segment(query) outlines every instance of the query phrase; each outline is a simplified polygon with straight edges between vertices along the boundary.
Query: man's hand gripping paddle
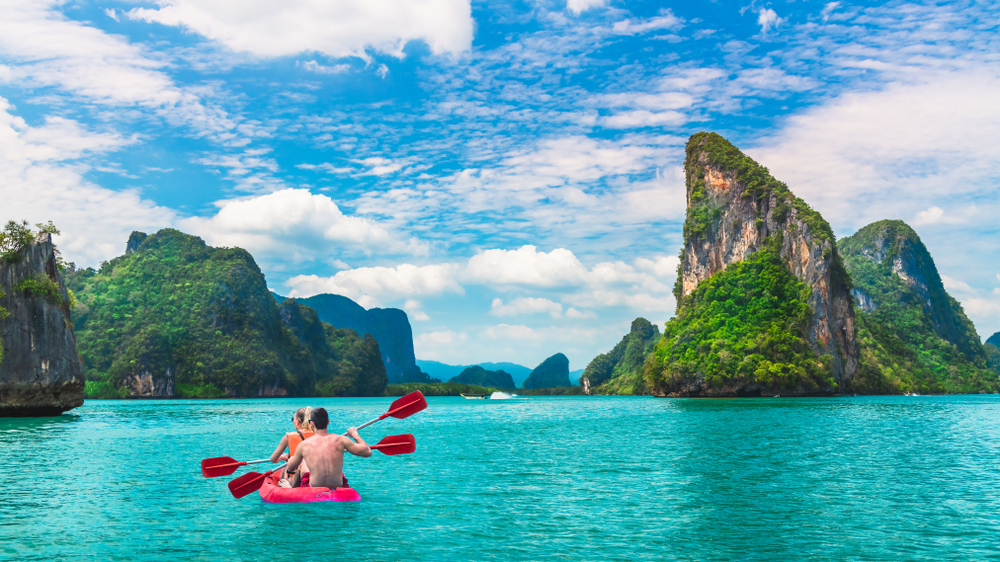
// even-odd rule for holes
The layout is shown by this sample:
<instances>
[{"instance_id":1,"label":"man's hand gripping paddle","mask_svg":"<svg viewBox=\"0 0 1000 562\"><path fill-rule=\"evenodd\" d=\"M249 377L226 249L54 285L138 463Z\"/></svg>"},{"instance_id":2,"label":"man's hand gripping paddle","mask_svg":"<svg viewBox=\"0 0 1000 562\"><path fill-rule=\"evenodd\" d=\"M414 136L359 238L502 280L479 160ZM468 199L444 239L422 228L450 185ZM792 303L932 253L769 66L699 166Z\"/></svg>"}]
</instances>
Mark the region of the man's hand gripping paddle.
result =
<instances>
[{"instance_id":1,"label":"man's hand gripping paddle","mask_svg":"<svg viewBox=\"0 0 1000 562\"><path fill-rule=\"evenodd\" d=\"M425 398L420 391L415 391L391 403L388 412L358 427L359 430L388 417L402 419L423 410L428 406ZM251 472L229 482L228 487L235 498L241 498L259 489L267 477L283 468L285 464L264 473ZM416 450L414 435L406 434L385 437L377 444L369 447L388 455L405 454Z\"/></svg>"}]
</instances>

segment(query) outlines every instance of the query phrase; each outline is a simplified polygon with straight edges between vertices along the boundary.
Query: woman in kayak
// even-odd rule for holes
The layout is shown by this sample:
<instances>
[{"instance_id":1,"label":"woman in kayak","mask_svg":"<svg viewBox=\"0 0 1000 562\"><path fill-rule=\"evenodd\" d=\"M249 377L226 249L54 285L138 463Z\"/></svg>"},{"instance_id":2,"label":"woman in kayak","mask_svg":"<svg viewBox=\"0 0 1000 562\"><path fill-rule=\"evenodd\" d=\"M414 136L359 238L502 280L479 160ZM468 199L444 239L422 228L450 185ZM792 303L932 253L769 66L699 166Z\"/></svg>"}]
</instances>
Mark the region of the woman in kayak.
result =
<instances>
[{"instance_id":1,"label":"woman in kayak","mask_svg":"<svg viewBox=\"0 0 1000 562\"><path fill-rule=\"evenodd\" d=\"M296 411L292 419L295 431L287 433L283 437L278 446L272 454L270 458L270 462L274 463L287 460L294 455L298 446L305 440L313 436L309 422L311 418L312 410L310 406ZM295 475L296 471L285 473L285 469L282 469L282 479L279 485ZM298 470L308 472L308 467L298 467ZM283 453L287 447L289 453ZM290 487L289 483L286 487Z\"/></svg>"}]
</instances>

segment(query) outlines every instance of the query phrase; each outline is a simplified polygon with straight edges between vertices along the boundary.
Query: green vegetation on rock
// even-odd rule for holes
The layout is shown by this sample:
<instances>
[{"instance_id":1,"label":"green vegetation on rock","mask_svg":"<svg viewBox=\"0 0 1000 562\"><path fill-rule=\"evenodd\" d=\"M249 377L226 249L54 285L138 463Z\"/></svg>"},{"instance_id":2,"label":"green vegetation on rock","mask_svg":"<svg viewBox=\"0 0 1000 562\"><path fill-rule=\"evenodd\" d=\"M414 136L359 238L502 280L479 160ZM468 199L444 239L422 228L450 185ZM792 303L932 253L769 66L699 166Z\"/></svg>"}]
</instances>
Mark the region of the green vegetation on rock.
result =
<instances>
[{"instance_id":1,"label":"green vegetation on rock","mask_svg":"<svg viewBox=\"0 0 1000 562\"><path fill-rule=\"evenodd\" d=\"M989 359L971 321L965 315L959 303L946 292L931 256L917 234L901 220L884 220L866 226L853 235L840 241L839 246L854 282L859 347L861 352L858 371L851 387L858 393L892 393L915 392L922 394L989 391L1000 390L995 371L988 370Z\"/></svg>"},{"instance_id":2,"label":"green vegetation on rock","mask_svg":"<svg viewBox=\"0 0 1000 562\"><path fill-rule=\"evenodd\" d=\"M664 334L644 367L646 382L655 393L722 394L724 389L748 389L752 392L788 390L804 393L831 391L836 385L830 375L829 357L817 358L804 334L805 326L812 313L807 301L809 288L792 275L778 253L780 239L774 236L766 246L744 261L731 264L724 270L701 282L694 291L680 302L676 317L667 322Z\"/></svg>"},{"instance_id":3,"label":"green vegetation on rock","mask_svg":"<svg viewBox=\"0 0 1000 562\"><path fill-rule=\"evenodd\" d=\"M507 389L515 389L515 384L511 375L503 370L491 371L477 365L466 368L458 375L451 379L447 382Z\"/></svg>"},{"instance_id":4,"label":"green vegetation on rock","mask_svg":"<svg viewBox=\"0 0 1000 562\"><path fill-rule=\"evenodd\" d=\"M588 364L581 378L581 386L584 380L588 381L592 394L620 394L637 395L648 394L643 374L643 368L646 358L653 350L660 337L660 333L657 327L644 318L637 318L632 322L630 331L610 352L599 355Z\"/></svg>"},{"instance_id":5,"label":"green vegetation on rock","mask_svg":"<svg viewBox=\"0 0 1000 562\"><path fill-rule=\"evenodd\" d=\"M312 309L290 300L278 306L267 289L264 277L251 256L240 248L210 248L200 239L168 228L152 235L130 237L128 253L103 264L100 270L67 268L66 282L78 300L73 311L78 349L85 362L88 395L135 395L168 396L171 384L176 396L187 397L283 395L300 396L382 395L386 383L385 372L375 340L320 322ZM151 395L137 392L139 387L150 389ZM154 385L154 380L171 382Z\"/></svg>"},{"instance_id":6,"label":"green vegetation on rock","mask_svg":"<svg viewBox=\"0 0 1000 562\"><path fill-rule=\"evenodd\" d=\"M571 386L569 379L569 360L563 353L557 353L546 359L532 371L522 385L522 389L535 389L555 387L567 387Z\"/></svg>"}]
</instances>

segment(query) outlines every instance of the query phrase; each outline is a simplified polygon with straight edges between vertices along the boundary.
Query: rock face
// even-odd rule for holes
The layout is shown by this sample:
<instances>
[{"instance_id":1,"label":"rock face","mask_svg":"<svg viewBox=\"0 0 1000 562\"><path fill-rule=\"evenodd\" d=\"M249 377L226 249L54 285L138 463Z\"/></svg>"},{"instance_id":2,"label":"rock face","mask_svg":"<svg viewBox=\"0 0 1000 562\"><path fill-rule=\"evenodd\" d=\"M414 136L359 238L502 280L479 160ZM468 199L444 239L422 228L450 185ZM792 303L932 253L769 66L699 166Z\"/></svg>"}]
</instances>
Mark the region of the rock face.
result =
<instances>
[{"instance_id":1,"label":"rock face","mask_svg":"<svg viewBox=\"0 0 1000 562\"><path fill-rule=\"evenodd\" d=\"M389 382L393 384L408 382L429 382L429 378L417 366L414 352L412 330L405 311L392 308L375 308L367 310L349 298L340 295L328 294L320 294L306 298L300 298L296 300L313 308L322 320L336 327L352 329L361 334L371 334L378 343Z\"/></svg>"},{"instance_id":2,"label":"rock face","mask_svg":"<svg viewBox=\"0 0 1000 562\"><path fill-rule=\"evenodd\" d=\"M614 394L644 394L646 389L643 379L642 369L646 358L660 338L660 333L657 327L644 318L637 318L632 322L630 332L609 352L598 356L589 363L580 379L580 383L584 388L586 394L590 394L609 381L616 380L599 391Z\"/></svg>"},{"instance_id":3,"label":"rock face","mask_svg":"<svg viewBox=\"0 0 1000 562\"><path fill-rule=\"evenodd\" d=\"M268 290L264 276L250 254L240 248L212 248L200 239L169 228L150 235L132 233L124 254L102 265L101 270L76 270L67 276L67 284L80 300L73 312L80 353L84 360L88 395L97 398L183 398L382 395L387 380L375 339L322 322L311 308L290 299L279 305Z\"/></svg>"},{"instance_id":4,"label":"rock face","mask_svg":"<svg viewBox=\"0 0 1000 562\"><path fill-rule=\"evenodd\" d=\"M742 261L762 247L770 236L781 236L780 254L793 274L810 288L808 303L814 312L805 329L817 355L829 355L832 359L832 376L837 383L850 379L857 369L858 355L849 278L841 262L832 230L821 216L792 194L785 185L771 177L766 170L742 154L737 148L715 133L698 133L688 140L686 166L688 217L685 224L685 241L675 293L678 299L691 294L699 284L734 263Z\"/></svg>"},{"instance_id":5,"label":"rock face","mask_svg":"<svg viewBox=\"0 0 1000 562\"><path fill-rule=\"evenodd\" d=\"M503 370L491 371L477 365L471 366L462 371L458 376L452 378L447 382L507 389L514 389L515 385L512 376Z\"/></svg>"},{"instance_id":6,"label":"rock face","mask_svg":"<svg viewBox=\"0 0 1000 562\"><path fill-rule=\"evenodd\" d=\"M862 342L860 365L853 387L857 393L892 393L915 392L920 394L997 391L996 375L988 370L995 362L988 348L982 344L973 324L965 315L960 304L947 293L931 256L915 231L900 220L883 220L866 226L853 235L840 240L838 244L854 283L853 293L858 307L858 327Z\"/></svg>"},{"instance_id":7,"label":"rock face","mask_svg":"<svg viewBox=\"0 0 1000 562\"><path fill-rule=\"evenodd\" d=\"M545 360L533 370L523 384L523 388L530 389L560 387L571 386L569 378L569 362L567 357L563 353L558 353Z\"/></svg>"},{"instance_id":8,"label":"rock face","mask_svg":"<svg viewBox=\"0 0 1000 562\"><path fill-rule=\"evenodd\" d=\"M942 338L957 346L960 351L970 357L982 357L983 353L979 338L958 304L946 291L933 259L915 231L901 220L883 220L869 225L839 242L841 252L847 260L849 270L855 280L854 294L859 308L867 312L872 312L883 306L900 304L901 298L909 303L919 305L934 331ZM861 269L860 260L868 261L872 265L880 269L883 276L894 274L907 288L903 296L892 293L892 302L884 302L886 295L874 294L876 287L868 282L866 272Z\"/></svg>"},{"instance_id":9,"label":"rock face","mask_svg":"<svg viewBox=\"0 0 1000 562\"><path fill-rule=\"evenodd\" d=\"M11 314L5 319L0 319L0 341L3 347L0 362L0 417L25 416L53 416L82 405L84 401L84 377L70 317L69 296L56 264L55 253L50 234L41 232L26 249L23 259L10 263L0 262L0 286L5 294L0 300L0 306Z\"/></svg>"}]
</instances>

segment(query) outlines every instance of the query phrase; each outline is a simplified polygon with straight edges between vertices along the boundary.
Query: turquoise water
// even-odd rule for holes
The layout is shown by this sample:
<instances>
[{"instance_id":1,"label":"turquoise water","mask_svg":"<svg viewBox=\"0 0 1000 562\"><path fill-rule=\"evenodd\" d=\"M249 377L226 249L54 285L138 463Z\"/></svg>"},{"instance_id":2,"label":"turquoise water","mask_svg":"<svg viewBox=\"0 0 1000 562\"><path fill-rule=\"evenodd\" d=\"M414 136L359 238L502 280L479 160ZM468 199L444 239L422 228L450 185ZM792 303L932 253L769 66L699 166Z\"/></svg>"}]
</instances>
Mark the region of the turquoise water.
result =
<instances>
[{"instance_id":1,"label":"turquoise water","mask_svg":"<svg viewBox=\"0 0 1000 562\"><path fill-rule=\"evenodd\" d=\"M202 479L198 468L201 458L226 455L242 459L266 458L289 425L290 413L301 405L325 406L331 413L331 429L362 423L385 411L392 399L341 399L217 401L93 401L62 417L32 420L0 419L0 465L8 468L0 506L0 560L288 560L301 557L324 560L1000 560L1000 398L989 396L805 399L682 400L620 397L533 397L504 400L429 399L430 408L405 420L386 419L362 432L373 443L390 434L414 433L419 447L412 455L348 459L345 471L364 501L351 504L264 505L256 493L237 501L226 490L228 478Z\"/></svg>"}]
</instances>

